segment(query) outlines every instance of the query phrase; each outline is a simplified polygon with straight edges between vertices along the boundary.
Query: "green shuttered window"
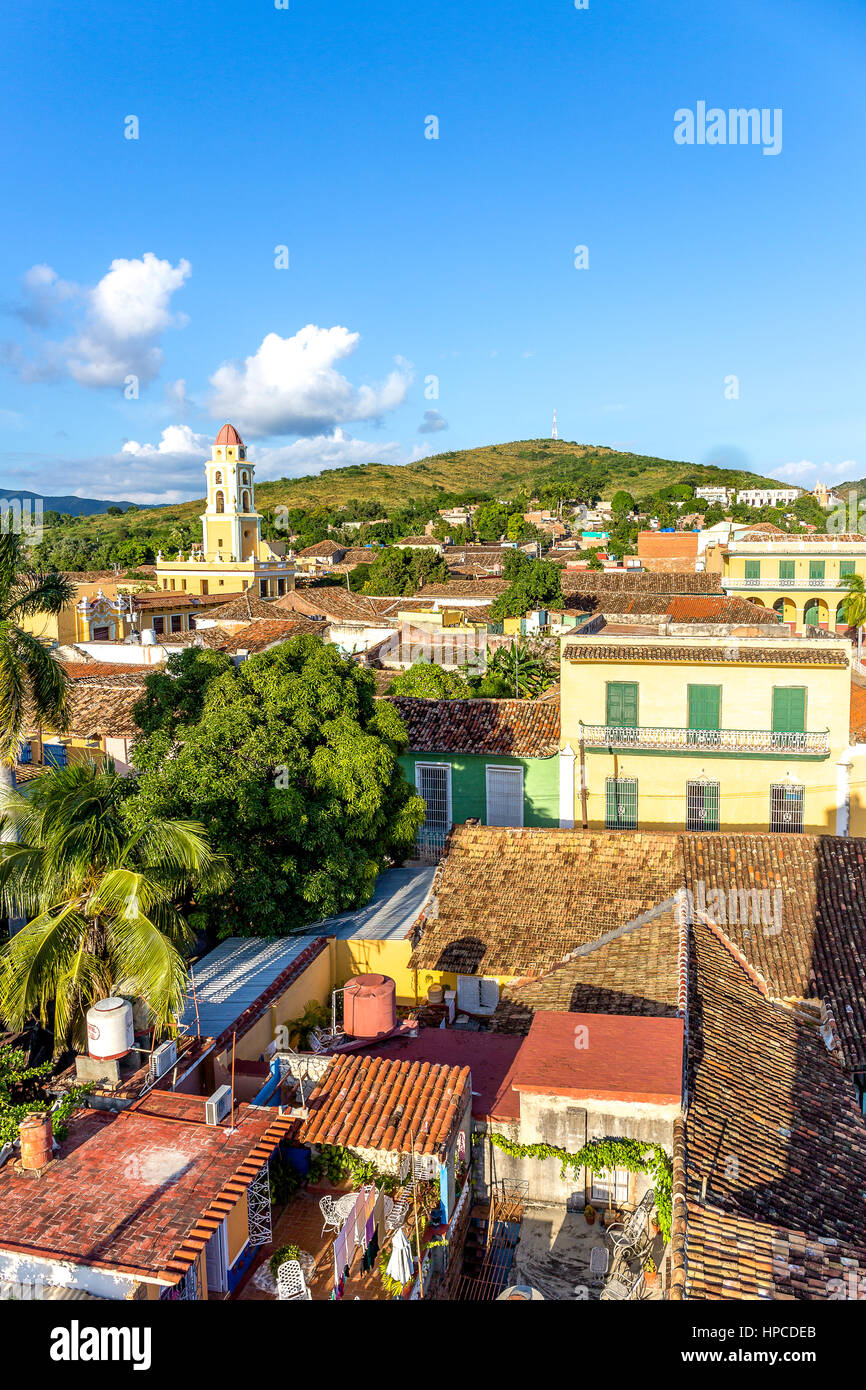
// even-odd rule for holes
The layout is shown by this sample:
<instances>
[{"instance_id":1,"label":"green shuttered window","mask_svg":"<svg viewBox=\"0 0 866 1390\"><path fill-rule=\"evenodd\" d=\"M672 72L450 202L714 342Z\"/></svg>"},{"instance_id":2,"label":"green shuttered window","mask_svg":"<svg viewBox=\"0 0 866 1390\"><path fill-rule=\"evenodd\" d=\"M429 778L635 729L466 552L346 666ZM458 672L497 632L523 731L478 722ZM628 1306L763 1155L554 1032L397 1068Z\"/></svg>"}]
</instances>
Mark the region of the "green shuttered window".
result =
<instances>
[{"instance_id":1,"label":"green shuttered window","mask_svg":"<svg viewBox=\"0 0 866 1390\"><path fill-rule=\"evenodd\" d=\"M615 727L634 728L638 727L638 683L608 682L606 700L606 725Z\"/></svg>"},{"instance_id":2,"label":"green shuttered window","mask_svg":"<svg viewBox=\"0 0 866 1390\"><path fill-rule=\"evenodd\" d=\"M806 732L806 687L777 687L773 689L772 712L772 731L781 733L796 732Z\"/></svg>"}]
</instances>

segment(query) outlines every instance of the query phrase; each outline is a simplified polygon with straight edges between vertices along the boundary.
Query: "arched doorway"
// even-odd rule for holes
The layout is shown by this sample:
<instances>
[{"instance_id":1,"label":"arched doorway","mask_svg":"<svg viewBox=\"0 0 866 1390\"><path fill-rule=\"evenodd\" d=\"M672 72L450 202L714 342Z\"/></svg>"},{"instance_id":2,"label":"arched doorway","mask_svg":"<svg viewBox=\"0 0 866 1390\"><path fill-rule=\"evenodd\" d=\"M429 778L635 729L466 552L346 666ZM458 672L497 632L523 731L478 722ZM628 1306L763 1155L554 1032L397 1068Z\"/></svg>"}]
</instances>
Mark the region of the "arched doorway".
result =
<instances>
[{"instance_id":1,"label":"arched doorway","mask_svg":"<svg viewBox=\"0 0 866 1390\"><path fill-rule=\"evenodd\" d=\"M804 609L804 625L809 626L817 626L825 628L829 627L829 610L826 601L817 597L808 599Z\"/></svg>"},{"instance_id":2,"label":"arched doorway","mask_svg":"<svg viewBox=\"0 0 866 1390\"><path fill-rule=\"evenodd\" d=\"M796 623L796 605L790 597L782 596L773 603L773 609L779 616L782 621L788 623Z\"/></svg>"},{"instance_id":3,"label":"arched doorway","mask_svg":"<svg viewBox=\"0 0 866 1390\"><path fill-rule=\"evenodd\" d=\"M217 513L224 513L224 495L222 491L218 491L216 494L215 503L215 508Z\"/></svg>"}]
</instances>

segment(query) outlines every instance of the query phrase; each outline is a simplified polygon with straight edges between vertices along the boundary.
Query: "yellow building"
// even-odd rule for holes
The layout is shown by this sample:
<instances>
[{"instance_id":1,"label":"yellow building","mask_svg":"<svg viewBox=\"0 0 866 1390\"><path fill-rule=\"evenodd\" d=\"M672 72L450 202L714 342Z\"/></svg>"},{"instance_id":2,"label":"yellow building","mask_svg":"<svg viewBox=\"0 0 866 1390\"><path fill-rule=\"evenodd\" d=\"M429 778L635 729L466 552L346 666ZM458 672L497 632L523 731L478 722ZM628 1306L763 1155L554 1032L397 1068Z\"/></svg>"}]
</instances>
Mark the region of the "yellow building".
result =
<instances>
[{"instance_id":1,"label":"yellow building","mask_svg":"<svg viewBox=\"0 0 866 1390\"><path fill-rule=\"evenodd\" d=\"M779 636L607 636L563 638L561 674L561 823L594 829L667 829L847 833L852 788L849 749L850 645L846 639Z\"/></svg>"},{"instance_id":2,"label":"yellow building","mask_svg":"<svg viewBox=\"0 0 866 1390\"><path fill-rule=\"evenodd\" d=\"M813 533L799 536L781 534L763 538L745 537L708 549L706 567L719 573L725 592L772 609L798 631L815 626L828 630L847 630L842 610L846 580L856 573L866 579L866 537L850 534L834 536Z\"/></svg>"},{"instance_id":3,"label":"yellow building","mask_svg":"<svg viewBox=\"0 0 866 1390\"><path fill-rule=\"evenodd\" d=\"M157 555L156 571L158 586L164 591L203 595L239 591L254 587L261 597L278 597L294 586L294 568L286 558L283 544L264 541L261 535L262 518L255 508L254 467L247 457L243 441L233 425L226 423L218 433L206 469L207 491L206 508L202 516L202 542L193 546L187 559L179 551L175 560L167 560L161 553Z\"/></svg>"}]
</instances>

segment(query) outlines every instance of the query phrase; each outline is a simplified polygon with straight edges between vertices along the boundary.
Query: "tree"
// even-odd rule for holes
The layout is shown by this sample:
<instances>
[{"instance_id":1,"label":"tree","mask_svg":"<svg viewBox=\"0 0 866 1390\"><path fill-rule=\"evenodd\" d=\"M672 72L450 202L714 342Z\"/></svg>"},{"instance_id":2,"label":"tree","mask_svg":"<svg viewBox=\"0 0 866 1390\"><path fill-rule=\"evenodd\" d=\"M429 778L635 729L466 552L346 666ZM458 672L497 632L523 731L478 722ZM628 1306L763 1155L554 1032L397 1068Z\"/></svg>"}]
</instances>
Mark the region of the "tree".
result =
<instances>
[{"instance_id":1,"label":"tree","mask_svg":"<svg viewBox=\"0 0 866 1390\"><path fill-rule=\"evenodd\" d=\"M221 652L191 647L170 655L162 668L148 676L144 695L135 705L132 712L134 721L145 736L162 730L172 735L178 727L195 721L200 713L207 689L212 680L230 670L233 664L230 658Z\"/></svg>"},{"instance_id":2,"label":"tree","mask_svg":"<svg viewBox=\"0 0 866 1390\"><path fill-rule=\"evenodd\" d=\"M489 501L479 506L473 517L473 523L477 537L480 541L494 543L499 541L506 530L508 519L508 512L505 507L494 501Z\"/></svg>"},{"instance_id":3,"label":"tree","mask_svg":"<svg viewBox=\"0 0 866 1390\"><path fill-rule=\"evenodd\" d=\"M507 684L511 697L533 699L555 683L555 675L544 661L533 655L526 643L516 641L510 645L497 648L487 672L501 676Z\"/></svg>"},{"instance_id":4,"label":"tree","mask_svg":"<svg viewBox=\"0 0 866 1390\"><path fill-rule=\"evenodd\" d=\"M862 575L855 574L848 577L845 584L847 592L843 604L843 611L846 623L857 630L857 657L859 670L862 656L862 630L866 620L866 589Z\"/></svg>"},{"instance_id":5,"label":"tree","mask_svg":"<svg viewBox=\"0 0 866 1390\"><path fill-rule=\"evenodd\" d=\"M107 515L112 516L123 516L123 508L116 505L111 505L106 508Z\"/></svg>"},{"instance_id":6,"label":"tree","mask_svg":"<svg viewBox=\"0 0 866 1390\"><path fill-rule=\"evenodd\" d=\"M15 1029L33 1015L54 1031L57 1053L71 1041L83 1048L86 1042L85 1012L95 1001L116 992L141 998L150 1010L158 1033L171 1030L184 1005L187 979L183 951L193 936L179 908L201 884L219 881L219 863L211 851L203 827L196 822L143 813L134 818L128 812L138 800L133 783L117 775L110 760L102 768L86 762L47 771L28 789L28 796L9 792L3 803L4 820L15 830L15 842L0 844L0 904L9 915L24 914L29 919L0 953L0 1015Z\"/></svg>"},{"instance_id":7,"label":"tree","mask_svg":"<svg viewBox=\"0 0 866 1390\"><path fill-rule=\"evenodd\" d=\"M406 730L394 705L376 699L373 675L312 635L304 633L210 679L196 717L176 725L169 709L164 723L137 742L132 756L140 774L134 812L154 817L180 814L207 824L215 851L225 856L232 879L226 892L201 896L209 925L219 936L282 935L367 901L385 864L408 854L426 809L407 782L397 759L407 746Z\"/></svg>"},{"instance_id":8,"label":"tree","mask_svg":"<svg viewBox=\"0 0 866 1390\"><path fill-rule=\"evenodd\" d=\"M458 673L446 670L437 664L421 660L414 663L408 670L397 675L388 689L388 694L433 699L455 699L470 698L473 692L468 682Z\"/></svg>"},{"instance_id":9,"label":"tree","mask_svg":"<svg viewBox=\"0 0 866 1390\"><path fill-rule=\"evenodd\" d=\"M627 515L635 510L635 502L633 497L625 490L619 490L614 494L611 504L613 513Z\"/></svg>"},{"instance_id":10,"label":"tree","mask_svg":"<svg viewBox=\"0 0 866 1390\"><path fill-rule=\"evenodd\" d=\"M28 708L34 721L50 723L56 730L65 727L66 682L62 669L39 639L20 625L25 619L58 613L74 601L75 587L65 576L52 570L42 571L30 569L21 534L0 534L0 795L14 786L13 766L21 740Z\"/></svg>"},{"instance_id":11,"label":"tree","mask_svg":"<svg viewBox=\"0 0 866 1390\"><path fill-rule=\"evenodd\" d=\"M490 609L491 620L499 622L506 617L519 617L534 609L564 606L560 567L552 561L530 560L524 556L524 564L515 563L510 572L511 581L508 589L495 600Z\"/></svg>"}]
</instances>

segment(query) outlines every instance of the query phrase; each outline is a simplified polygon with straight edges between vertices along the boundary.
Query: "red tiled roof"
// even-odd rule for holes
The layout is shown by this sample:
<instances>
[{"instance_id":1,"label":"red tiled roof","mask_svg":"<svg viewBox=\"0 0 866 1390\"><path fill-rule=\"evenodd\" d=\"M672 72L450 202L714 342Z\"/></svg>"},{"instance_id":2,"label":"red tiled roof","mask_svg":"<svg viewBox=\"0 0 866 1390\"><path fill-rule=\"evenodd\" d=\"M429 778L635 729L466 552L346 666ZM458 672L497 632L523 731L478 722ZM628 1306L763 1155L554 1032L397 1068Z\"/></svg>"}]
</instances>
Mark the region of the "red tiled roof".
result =
<instances>
[{"instance_id":1,"label":"red tiled roof","mask_svg":"<svg viewBox=\"0 0 866 1390\"><path fill-rule=\"evenodd\" d=\"M218 433L215 440L215 445L242 446L243 442L238 432L232 424L226 422Z\"/></svg>"},{"instance_id":2,"label":"red tiled roof","mask_svg":"<svg viewBox=\"0 0 866 1390\"><path fill-rule=\"evenodd\" d=\"M213 608L235 599L241 598L244 591L230 591L220 594L201 595L181 591L158 590L150 592L134 594L130 596L136 609L142 610L161 609L168 611L184 608Z\"/></svg>"},{"instance_id":3,"label":"red tiled roof","mask_svg":"<svg viewBox=\"0 0 866 1390\"><path fill-rule=\"evenodd\" d=\"M662 664L763 665L814 666L847 668L849 664L847 653L817 641L811 647L788 648L783 645L760 647L738 646L732 650L730 646L706 647L670 646L594 643L585 640L568 642L563 649L563 659L571 662L608 661L650 662Z\"/></svg>"},{"instance_id":4,"label":"red tiled roof","mask_svg":"<svg viewBox=\"0 0 866 1390\"><path fill-rule=\"evenodd\" d=\"M866 742L866 680L852 669L851 688L850 721L850 739L852 743Z\"/></svg>"},{"instance_id":5,"label":"red tiled roof","mask_svg":"<svg viewBox=\"0 0 866 1390\"><path fill-rule=\"evenodd\" d=\"M699 624L745 624L764 623L775 624L780 620L773 610L738 597L706 596L677 596L667 599L666 620L678 624L694 623Z\"/></svg>"},{"instance_id":6,"label":"red tiled roof","mask_svg":"<svg viewBox=\"0 0 866 1390\"><path fill-rule=\"evenodd\" d=\"M470 1068L386 1059L355 1054L335 1056L309 1098L309 1118L302 1124L302 1143L330 1144L408 1154L414 1136L415 1152L442 1156L458 1128L470 1099Z\"/></svg>"},{"instance_id":7,"label":"red tiled roof","mask_svg":"<svg viewBox=\"0 0 866 1390\"><path fill-rule=\"evenodd\" d=\"M204 1098L168 1092L153 1092L116 1116L103 1111L78 1111L71 1121L69 1138L61 1146L59 1161L50 1164L38 1181L16 1173L11 1162L0 1169L0 1248L26 1256L84 1264L139 1278L157 1276L176 1283L203 1248L209 1234L232 1208L294 1122L278 1119L272 1111L243 1104L237 1107L232 1122L210 1127L204 1121Z\"/></svg>"},{"instance_id":8,"label":"red tiled roof","mask_svg":"<svg viewBox=\"0 0 866 1390\"><path fill-rule=\"evenodd\" d=\"M540 1012L534 1016L531 1027L516 1059L512 1084L517 1091L584 1099L594 1098L659 1105L680 1104L682 1095L683 1025L682 1018L622 1016L596 1013Z\"/></svg>"},{"instance_id":9,"label":"red tiled roof","mask_svg":"<svg viewBox=\"0 0 866 1390\"><path fill-rule=\"evenodd\" d=\"M434 1063L460 1068L471 1067L472 1111L475 1118L519 1119L519 1099L512 1086L514 1064L521 1046L521 1039L488 1032L475 1032L452 1028L421 1027L416 1037L406 1036L364 1046L364 1056L380 1056L393 1060Z\"/></svg>"},{"instance_id":10,"label":"red tiled roof","mask_svg":"<svg viewBox=\"0 0 866 1390\"><path fill-rule=\"evenodd\" d=\"M596 595L603 592L607 595L617 592L634 597L646 594L660 594L669 596L675 594L723 594L720 575L708 571L696 572L661 572L655 573L631 570L616 572L591 573L565 570L561 577L563 593Z\"/></svg>"},{"instance_id":11,"label":"red tiled roof","mask_svg":"<svg viewBox=\"0 0 866 1390\"><path fill-rule=\"evenodd\" d=\"M557 753L560 737L560 717L558 704L537 705L534 701L481 699L451 700L424 699L397 696L392 698L407 727L410 751L474 754L495 754L519 757L549 757Z\"/></svg>"},{"instance_id":12,"label":"red tiled roof","mask_svg":"<svg viewBox=\"0 0 866 1390\"><path fill-rule=\"evenodd\" d=\"M342 559L347 553L346 547L340 545L331 539L327 538L305 548L298 552L298 558L320 557L325 558L339 555Z\"/></svg>"}]
</instances>

